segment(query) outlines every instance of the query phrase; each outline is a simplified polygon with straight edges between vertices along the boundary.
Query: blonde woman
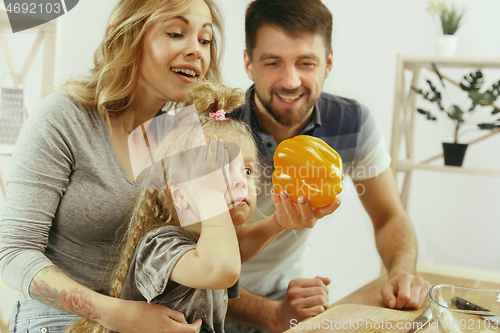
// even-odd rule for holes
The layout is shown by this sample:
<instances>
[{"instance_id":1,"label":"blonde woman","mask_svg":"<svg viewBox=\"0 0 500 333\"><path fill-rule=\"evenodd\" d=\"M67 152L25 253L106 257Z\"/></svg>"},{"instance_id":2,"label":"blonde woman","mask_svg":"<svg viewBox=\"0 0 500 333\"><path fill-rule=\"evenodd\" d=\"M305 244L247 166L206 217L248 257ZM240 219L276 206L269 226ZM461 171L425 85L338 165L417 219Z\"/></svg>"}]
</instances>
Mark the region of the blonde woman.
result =
<instances>
[{"instance_id":1,"label":"blonde woman","mask_svg":"<svg viewBox=\"0 0 500 333\"><path fill-rule=\"evenodd\" d=\"M196 332L200 330L201 319L188 325L183 314L160 305L130 301L104 296L109 278L107 274L114 241L123 233L140 187L135 184L127 143L129 133L135 128L155 116L166 102L182 102L191 84L203 77L218 79L219 75L215 32L220 29L220 17L212 0L120 0L111 16L104 39L95 55L95 66L88 77L67 83L62 90L46 97L24 127L18 141L12 161L4 213L0 226L0 273L3 281L20 292L21 297L14 310L11 323L11 332L49 332L64 331L68 323L77 316L94 320L111 331L128 332Z\"/></svg>"}]
</instances>

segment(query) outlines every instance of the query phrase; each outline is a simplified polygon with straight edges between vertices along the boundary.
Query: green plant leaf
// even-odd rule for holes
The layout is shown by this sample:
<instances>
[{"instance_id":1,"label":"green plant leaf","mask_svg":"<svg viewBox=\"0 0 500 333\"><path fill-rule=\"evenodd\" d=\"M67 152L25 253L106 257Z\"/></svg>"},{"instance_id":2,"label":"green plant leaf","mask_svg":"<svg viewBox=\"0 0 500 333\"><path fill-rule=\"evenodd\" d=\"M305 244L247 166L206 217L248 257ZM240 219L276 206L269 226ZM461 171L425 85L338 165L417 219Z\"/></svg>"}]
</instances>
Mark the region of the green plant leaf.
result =
<instances>
[{"instance_id":1,"label":"green plant leaf","mask_svg":"<svg viewBox=\"0 0 500 333\"><path fill-rule=\"evenodd\" d=\"M488 123L480 123L482 124L478 124L478 127L483 130L493 130L499 128L500 128L500 124Z\"/></svg>"},{"instance_id":2,"label":"green plant leaf","mask_svg":"<svg viewBox=\"0 0 500 333\"><path fill-rule=\"evenodd\" d=\"M429 101L434 102L436 103L441 111L445 111L444 107L443 107L441 102L442 100L441 94L437 89L432 83L430 80L427 80L427 82L431 90L434 94L434 96L430 99L428 99Z\"/></svg>"},{"instance_id":3,"label":"green plant leaf","mask_svg":"<svg viewBox=\"0 0 500 333\"><path fill-rule=\"evenodd\" d=\"M465 83L460 83L461 90L468 91L468 92L473 91L479 91L479 90L484 82L484 80L482 72L478 70L479 71L469 73L468 75L464 76Z\"/></svg>"},{"instance_id":4,"label":"green plant leaf","mask_svg":"<svg viewBox=\"0 0 500 333\"><path fill-rule=\"evenodd\" d=\"M489 90L497 99L500 95L500 79L497 83L493 84L491 89Z\"/></svg>"},{"instance_id":5,"label":"green plant leaf","mask_svg":"<svg viewBox=\"0 0 500 333\"><path fill-rule=\"evenodd\" d=\"M410 88L418 94L423 95L423 93L421 89L411 86L413 87Z\"/></svg>"},{"instance_id":6,"label":"green plant leaf","mask_svg":"<svg viewBox=\"0 0 500 333\"><path fill-rule=\"evenodd\" d=\"M498 113L500 113L500 109L499 109L495 107L494 108L493 112L492 110L492 115L494 115Z\"/></svg>"},{"instance_id":7,"label":"green plant leaf","mask_svg":"<svg viewBox=\"0 0 500 333\"><path fill-rule=\"evenodd\" d=\"M455 105L453 105L450 110L450 111L447 112L448 117L456 122L458 128L460 125L460 124L464 123L463 114L464 113L459 106Z\"/></svg>"},{"instance_id":8,"label":"green plant leaf","mask_svg":"<svg viewBox=\"0 0 500 333\"><path fill-rule=\"evenodd\" d=\"M422 109L417 109L417 111L421 114L425 115L426 116L428 120L436 121L438 119L435 117L429 112Z\"/></svg>"},{"instance_id":9,"label":"green plant leaf","mask_svg":"<svg viewBox=\"0 0 500 333\"><path fill-rule=\"evenodd\" d=\"M444 89L445 87L444 81L438 69L434 63L432 63L432 66L434 71L437 75L443 87Z\"/></svg>"},{"instance_id":10,"label":"green plant leaf","mask_svg":"<svg viewBox=\"0 0 500 333\"><path fill-rule=\"evenodd\" d=\"M471 106L468 111L471 112L475 109L482 99L482 94L477 91L469 91L468 95L471 100L472 103Z\"/></svg>"},{"instance_id":11,"label":"green plant leaf","mask_svg":"<svg viewBox=\"0 0 500 333\"><path fill-rule=\"evenodd\" d=\"M487 91L483 93L481 93L477 91L469 91L469 98L471 99L472 103L471 108L470 106L469 111L473 111L477 105L485 106L489 106L493 104L496 100L498 98L494 96L491 91Z\"/></svg>"},{"instance_id":12,"label":"green plant leaf","mask_svg":"<svg viewBox=\"0 0 500 333\"><path fill-rule=\"evenodd\" d=\"M452 5L450 8L446 8L441 9L440 14L440 19L442 26L443 34L453 35L457 31L461 24L463 17L465 13L465 9L459 10L456 6Z\"/></svg>"},{"instance_id":13,"label":"green plant leaf","mask_svg":"<svg viewBox=\"0 0 500 333\"><path fill-rule=\"evenodd\" d=\"M430 87L433 94L430 93L432 92L425 92L421 89L412 86L411 89L421 96L425 99L429 101L437 104L440 110L444 112L445 111L442 105L441 100L441 93L433 86L431 81L427 79L427 82Z\"/></svg>"},{"instance_id":14,"label":"green plant leaf","mask_svg":"<svg viewBox=\"0 0 500 333\"><path fill-rule=\"evenodd\" d=\"M489 103L484 105L491 105L497 100L500 95L500 79L497 83L493 84L491 88L484 93L489 95L486 97Z\"/></svg>"},{"instance_id":15,"label":"green plant leaf","mask_svg":"<svg viewBox=\"0 0 500 333\"><path fill-rule=\"evenodd\" d=\"M480 101L480 105L485 106L487 106L492 105L492 104L497 98L491 91L487 91L482 94L482 98Z\"/></svg>"}]
</instances>

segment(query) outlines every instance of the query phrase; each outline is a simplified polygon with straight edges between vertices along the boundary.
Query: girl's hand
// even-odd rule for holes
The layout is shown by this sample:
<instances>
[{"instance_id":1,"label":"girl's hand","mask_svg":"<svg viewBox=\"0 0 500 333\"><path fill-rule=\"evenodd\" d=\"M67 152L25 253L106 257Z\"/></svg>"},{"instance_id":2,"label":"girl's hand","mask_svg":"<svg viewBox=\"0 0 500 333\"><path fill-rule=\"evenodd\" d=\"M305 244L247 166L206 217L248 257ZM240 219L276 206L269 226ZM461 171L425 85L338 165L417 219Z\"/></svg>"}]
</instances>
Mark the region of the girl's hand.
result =
<instances>
[{"instance_id":1,"label":"girl's hand","mask_svg":"<svg viewBox=\"0 0 500 333\"><path fill-rule=\"evenodd\" d=\"M111 319L114 323L107 326L110 330L123 333L140 333L144 332L165 333L196 333L200 332L202 321L199 317L192 324L188 324L185 318L184 314L159 304L151 304L146 302L128 301L120 300L120 304L114 311Z\"/></svg>"},{"instance_id":2,"label":"girl's hand","mask_svg":"<svg viewBox=\"0 0 500 333\"><path fill-rule=\"evenodd\" d=\"M229 157L228 153L225 149L223 140L218 138L216 135L212 135L209 141L207 138L207 145L197 148L197 155L192 164L189 178L190 180L189 185L194 195L199 198L207 195L220 194L224 195L227 190L227 186L222 173L223 167L229 163Z\"/></svg>"}]
</instances>

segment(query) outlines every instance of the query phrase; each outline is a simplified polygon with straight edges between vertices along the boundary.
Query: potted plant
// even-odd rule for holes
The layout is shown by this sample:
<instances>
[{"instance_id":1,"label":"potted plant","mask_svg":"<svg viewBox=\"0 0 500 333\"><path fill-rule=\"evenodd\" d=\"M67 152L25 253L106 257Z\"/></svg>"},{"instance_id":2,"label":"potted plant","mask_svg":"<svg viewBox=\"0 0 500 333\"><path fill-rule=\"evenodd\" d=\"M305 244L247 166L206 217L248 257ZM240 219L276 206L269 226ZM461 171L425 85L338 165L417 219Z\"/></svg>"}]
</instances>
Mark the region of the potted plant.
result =
<instances>
[{"instance_id":1,"label":"potted plant","mask_svg":"<svg viewBox=\"0 0 500 333\"><path fill-rule=\"evenodd\" d=\"M458 43L458 39L455 34L463 22L463 18L466 10L457 8L454 4L447 6L444 1L429 1L427 11L437 18L440 24L442 34L439 36L437 44L437 52L438 56L447 56L449 57L454 56Z\"/></svg>"},{"instance_id":2,"label":"potted plant","mask_svg":"<svg viewBox=\"0 0 500 333\"><path fill-rule=\"evenodd\" d=\"M500 109L493 104L498 98L500 94L500 80L493 84L488 90L482 90L484 79L481 70L476 70L464 76L462 81L460 87L468 96L468 103L466 107L453 104L447 107L443 103L442 95L439 89L428 79L427 82L429 89L427 92L412 86L414 91L430 102L434 103L440 111L441 115L452 121L454 143L443 143L443 147L445 160L445 165L450 165L461 166L467 145L458 142L460 137L463 133L466 126L470 125L472 116L486 107L493 108L490 114L495 115L500 113ZM500 128L500 118L490 123L480 123L475 126L482 130L494 130ZM438 120L434 113L420 108L416 110L429 120L434 121ZM433 68L438 77L443 89L445 89L443 78L434 63Z\"/></svg>"}]
</instances>

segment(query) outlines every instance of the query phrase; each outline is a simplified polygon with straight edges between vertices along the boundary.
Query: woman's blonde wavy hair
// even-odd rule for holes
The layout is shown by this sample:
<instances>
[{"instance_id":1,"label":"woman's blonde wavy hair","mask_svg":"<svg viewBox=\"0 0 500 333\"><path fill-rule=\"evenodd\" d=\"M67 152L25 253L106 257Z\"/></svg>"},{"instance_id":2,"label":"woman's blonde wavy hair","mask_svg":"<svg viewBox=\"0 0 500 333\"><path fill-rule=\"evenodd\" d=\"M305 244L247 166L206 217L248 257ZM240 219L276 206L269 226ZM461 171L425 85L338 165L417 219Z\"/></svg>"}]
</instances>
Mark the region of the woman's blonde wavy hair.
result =
<instances>
[{"instance_id":1,"label":"woman's blonde wavy hair","mask_svg":"<svg viewBox=\"0 0 500 333\"><path fill-rule=\"evenodd\" d=\"M119 299L122 293L129 269L138 243L147 233L156 228L168 225L180 226L173 201L168 189L145 189L140 193L133 211L132 217L124 236L118 261L111 275L110 285L108 295ZM187 105L194 104L198 112L201 127L206 135L216 134L223 137L228 134L238 134L255 144L251 130L248 125L238 120L227 118L223 121L217 121L209 117L209 113L222 109L229 113L244 103L244 93L239 89L233 89L211 81L200 81L192 86L185 101ZM187 130L178 125L175 130L166 135L159 143L160 151L178 152L190 146L193 130ZM67 332L78 333L111 333L108 329L97 323L87 319L80 319L67 329ZM159 181L165 183L163 172L157 172L158 179L150 181L154 183ZM167 179L174 171L172 165L165 170Z\"/></svg>"},{"instance_id":2,"label":"woman's blonde wavy hair","mask_svg":"<svg viewBox=\"0 0 500 333\"><path fill-rule=\"evenodd\" d=\"M138 80L139 62L142 52L142 37L154 23L175 18L186 12L194 0L121 0L115 7L108 23L104 38L94 55L94 68L90 70L90 75L81 77L68 81L61 89L66 91L85 107L96 109L108 121L110 113L118 114L126 109L134 98L134 92ZM204 0L210 9L214 31L212 42L210 46L211 56L209 67L205 78L216 81L220 81L220 57L218 47L217 36L223 36L222 16L220 10L213 0Z\"/></svg>"}]
</instances>

